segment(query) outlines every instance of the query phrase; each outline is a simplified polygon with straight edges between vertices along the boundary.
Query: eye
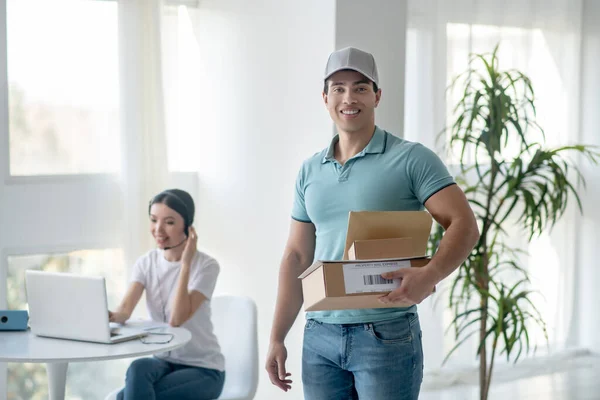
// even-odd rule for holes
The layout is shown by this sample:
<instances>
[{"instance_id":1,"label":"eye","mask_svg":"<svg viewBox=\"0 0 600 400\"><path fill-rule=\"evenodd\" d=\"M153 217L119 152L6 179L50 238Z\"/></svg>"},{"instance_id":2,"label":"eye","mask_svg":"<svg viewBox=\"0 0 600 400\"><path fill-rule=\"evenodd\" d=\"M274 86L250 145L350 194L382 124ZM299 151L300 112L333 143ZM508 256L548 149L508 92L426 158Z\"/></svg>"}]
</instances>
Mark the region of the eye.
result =
<instances>
[{"instance_id":1,"label":"eye","mask_svg":"<svg viewBox=\"0 0 600 400\"><path fill-rule=\"evenodd\" d=\"M151 221L152 223L156 223L156 219L152 219L151 217Z\"/></svg>"},{"instance_id":2,"label":"eye","mask_svg":"<svg viewBox=\"0 0 600 400\"><path fill-rule=\"evenodd\" d=\"M174 225L174 222L172 221L168 221L167 224L170 225Z\"/></svg>"},{"instance_id":3,"label":"eye","mask_svg":"<svg viewBox=\"0 0 600 400\"><path fill-rule=\"evenodd\" d=\"M340 87L336 87L331 90L335 93L339 93L343 92L343 89Z\"/></svg>"}]
</instances>

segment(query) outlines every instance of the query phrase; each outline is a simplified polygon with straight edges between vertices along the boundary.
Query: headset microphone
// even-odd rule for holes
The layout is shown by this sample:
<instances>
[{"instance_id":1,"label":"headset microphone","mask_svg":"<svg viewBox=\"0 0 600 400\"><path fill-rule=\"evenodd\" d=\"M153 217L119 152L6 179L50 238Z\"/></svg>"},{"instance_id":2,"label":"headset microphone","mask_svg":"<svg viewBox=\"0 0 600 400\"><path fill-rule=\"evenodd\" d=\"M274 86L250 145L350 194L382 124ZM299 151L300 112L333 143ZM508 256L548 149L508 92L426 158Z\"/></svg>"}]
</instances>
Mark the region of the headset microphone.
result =
<instances>
[{"instance_id":1,"label":"headset microphone","mask_svg":"<svg viewBox=\"0 0 600 400\"><path fill-rule=\"evenodd\" d=\"M165 246L164 250L168 250L176 248L180 246L186 242L187 238L186 236L186 239L185 239L178 244L174 246L166 247Z\"/></svg>"}]
</instances>

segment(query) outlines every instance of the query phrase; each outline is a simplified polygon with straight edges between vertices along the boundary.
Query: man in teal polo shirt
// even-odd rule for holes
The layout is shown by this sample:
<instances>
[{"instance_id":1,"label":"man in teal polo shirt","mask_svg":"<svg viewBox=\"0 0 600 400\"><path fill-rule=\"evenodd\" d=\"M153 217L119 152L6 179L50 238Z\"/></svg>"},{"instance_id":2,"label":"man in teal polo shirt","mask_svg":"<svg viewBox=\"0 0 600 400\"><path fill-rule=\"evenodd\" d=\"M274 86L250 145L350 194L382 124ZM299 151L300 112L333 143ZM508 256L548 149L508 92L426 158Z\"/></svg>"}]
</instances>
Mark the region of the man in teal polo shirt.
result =
<instances>
[{"instance_id":1,"label":"man in teal polo shirt","mask_svg":"<svg viewBox=\"0 0 600 400\"><path fill-rule=\"evenodd\" d=\"M355 48L346 48L330 54L325 73L323 98L338 132L328 147L305 161L297 177L290 233L280 268L278 296L266 365L272 383L285 391L290 390L292 381L284 366L287 356L284 340L303 303L301 283L297 277L315 260L342 259L349 211L427 210L446 230L438 250L426 268L397 270L385 278L402 278L401 286L379 300L386 304L400 301L415 304L411 307L308 312L304 335L302 378L305 398L311 400L363 399L376 400L417 400L423 375L423 359L421 333L416 306L430 294L431 288L451 273L464 261L479 237L476 220L462 190L457 186L439 157L423 145L398 138L375 125L374 111L381 98L377 69L373 55Z\"/></svg>"}]
</instances>

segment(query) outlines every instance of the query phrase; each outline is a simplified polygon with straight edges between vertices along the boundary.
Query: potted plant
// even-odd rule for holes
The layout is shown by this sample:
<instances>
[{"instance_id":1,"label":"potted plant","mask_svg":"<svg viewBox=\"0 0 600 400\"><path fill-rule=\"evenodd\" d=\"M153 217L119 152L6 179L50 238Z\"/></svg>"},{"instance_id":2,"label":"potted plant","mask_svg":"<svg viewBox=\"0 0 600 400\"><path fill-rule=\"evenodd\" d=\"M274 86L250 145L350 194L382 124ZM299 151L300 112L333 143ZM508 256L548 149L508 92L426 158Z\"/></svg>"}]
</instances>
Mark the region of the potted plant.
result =
<instances>
[{"instance_id":1,"label":"potted plant","mask_svg":"<svg viewBox=\"0 0 600 400\"><path fill-rule=\"evenodd\" d=\"M586 183L570 155L589 160L596 164L600 155L593 147L578 144L552 148L545 148L544 130L536 123L535 93L529 78L517 70L499 70L497 45L492 54L471 54L468 69L458 76L449 87L450 91L460 90L460 98L454 108L451 126L440 134L447 142L448 148L457 152L460 170L457 180L462 186L480 225L480 239L466 261L459 268L449 286L449 304L454 316L449 328L453 329L457 344L450 351L444 361L471 336L477 335L479 342L477 352L479 367L480 399L487 400L495 360L498 355L505 355L507 359L517 361L522 354L527 354L531 348L529 329L535 327L541 329L548 341L545 324L531 297L534 292L530 287L528 274L519 261L524 252L508 245L506 229L510 223L525 231L530 239L551 228L564 214L570 199L575 199L581 213L581 204L576 185ZM431 244L434 249L442 236L441 227L432 236ZM509 271L514 279L507 280L502 271Z\"/></svg>"}]
</instances>

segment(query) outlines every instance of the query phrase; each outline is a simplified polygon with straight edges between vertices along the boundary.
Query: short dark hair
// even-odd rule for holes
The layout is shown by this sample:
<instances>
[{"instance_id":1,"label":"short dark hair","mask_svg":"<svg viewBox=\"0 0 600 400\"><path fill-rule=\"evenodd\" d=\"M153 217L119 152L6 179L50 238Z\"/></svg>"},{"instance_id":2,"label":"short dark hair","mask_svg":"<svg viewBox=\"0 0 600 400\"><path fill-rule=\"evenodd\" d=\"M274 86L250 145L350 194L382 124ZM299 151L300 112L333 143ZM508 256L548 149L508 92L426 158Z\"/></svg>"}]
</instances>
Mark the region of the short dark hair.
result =
<instances>
[{"instance_id":1,"label":"short dark hair","mask_svg":"<svg viewBox=\"0 0 600 400\"><path fill-rule=\"evenodd\" d=\"M330 79L326 79L324 82L324 86L323 91L325 94L328 94L328 86ZM376 83L372 81L368 80L372 83L373 89L373 90L376 94L379 89Z\"/></svg>"},{"instance_id":2,"label":"short dark hair","mask_svg":"<svg viewBox=\"0 0 600 400\"><path fill-rule=\"evenodd\" d=\"M194 202L190 194L183 190L177 189L168 189L158 194L150 200L148 212L150 215L150 210L153 204L164 204L181 215L184 221L184 231L187 236L189 233L189 227L193 224L195 209Z\"/></svg>"}]
</instances>

